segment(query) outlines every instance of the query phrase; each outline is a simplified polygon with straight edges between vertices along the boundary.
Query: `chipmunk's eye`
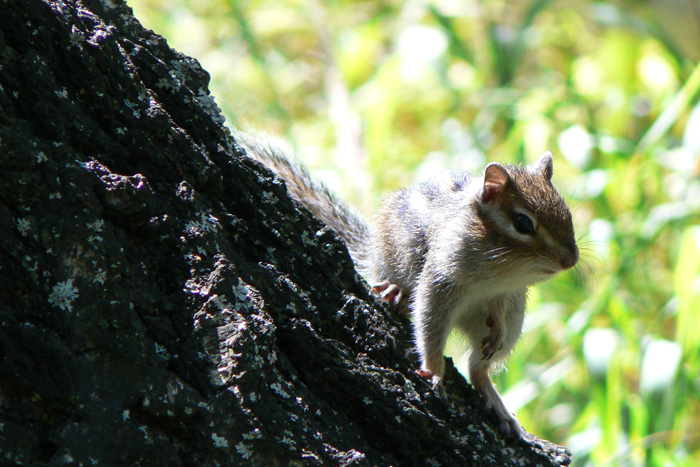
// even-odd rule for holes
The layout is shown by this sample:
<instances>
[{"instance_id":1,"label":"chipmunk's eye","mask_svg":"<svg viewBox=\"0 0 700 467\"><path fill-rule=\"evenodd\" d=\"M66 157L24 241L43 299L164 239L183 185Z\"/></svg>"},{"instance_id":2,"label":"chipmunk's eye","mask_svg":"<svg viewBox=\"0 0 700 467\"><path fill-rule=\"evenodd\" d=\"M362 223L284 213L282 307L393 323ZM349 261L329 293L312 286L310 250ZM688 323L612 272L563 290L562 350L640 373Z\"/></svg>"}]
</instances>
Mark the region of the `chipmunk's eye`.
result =
<instances>
[{"instance_id":1,"label":"chipmunk's eye","mask_svg":"<svg viewBox=\"0 0 700 467\"><path fill-rule=\"evenodd\" d=\"M536 233L534 224L532 220L528 215L521 213L515 213L513 216L513 224L517 232L527 235L533 235Z\"/></svg>"}]
</instances>

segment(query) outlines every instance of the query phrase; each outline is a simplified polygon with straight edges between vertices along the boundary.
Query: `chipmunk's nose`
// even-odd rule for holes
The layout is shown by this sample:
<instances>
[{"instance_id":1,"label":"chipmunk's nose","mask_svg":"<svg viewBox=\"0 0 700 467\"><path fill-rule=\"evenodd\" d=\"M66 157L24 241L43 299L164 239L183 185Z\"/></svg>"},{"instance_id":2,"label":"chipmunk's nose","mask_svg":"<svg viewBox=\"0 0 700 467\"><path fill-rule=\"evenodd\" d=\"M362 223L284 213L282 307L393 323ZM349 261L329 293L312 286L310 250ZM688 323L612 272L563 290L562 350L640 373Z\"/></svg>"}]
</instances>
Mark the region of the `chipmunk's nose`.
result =
<instances>
[{"instance_id":1,"label":"chipmunk's nose","mask_svg":"<svg viewBox=\"0 0 700 467\"><path fill-rule=\"evenodd\" d=\"M563 269L569 269L576 265L578 261L579 257L579 253L578 249L576 245L574 245L567 254L563 255L560 259L560 264Z\"/></svg>"}]
</instances>

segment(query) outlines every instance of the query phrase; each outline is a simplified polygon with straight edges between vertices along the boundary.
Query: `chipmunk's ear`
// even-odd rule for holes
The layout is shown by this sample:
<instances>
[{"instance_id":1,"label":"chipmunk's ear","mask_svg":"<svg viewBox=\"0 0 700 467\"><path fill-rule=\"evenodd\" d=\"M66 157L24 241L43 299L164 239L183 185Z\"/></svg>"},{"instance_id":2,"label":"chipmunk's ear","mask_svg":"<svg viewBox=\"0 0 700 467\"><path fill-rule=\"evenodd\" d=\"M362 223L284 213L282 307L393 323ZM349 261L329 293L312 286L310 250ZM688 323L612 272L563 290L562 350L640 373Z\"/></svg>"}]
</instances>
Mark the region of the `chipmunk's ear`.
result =
<instances>
[{"instance_id":1,"label":"chipmunk's ear","mask_svg":"<svg viewBox=\"0 0 700 467\"><path fill-rule=\"evenodd\" d=\"M553 173L553 157L551 152L547 150L541 157L537 164L537 169L547 180L551 180Z\"/></svg>"},{"instance_id":2,"label":"chipmunk's ear","mask_svg":"<svg viewBox=\"0 0 700 467\"><path fill-rule=\"evenodd\" d=\"M505 193L506 188L510 178L504 167L498 163L492 162L486 168L484 174L484 183L481 197L482 203L496 203L501 201Z\"/></svg>"}]
</instances>

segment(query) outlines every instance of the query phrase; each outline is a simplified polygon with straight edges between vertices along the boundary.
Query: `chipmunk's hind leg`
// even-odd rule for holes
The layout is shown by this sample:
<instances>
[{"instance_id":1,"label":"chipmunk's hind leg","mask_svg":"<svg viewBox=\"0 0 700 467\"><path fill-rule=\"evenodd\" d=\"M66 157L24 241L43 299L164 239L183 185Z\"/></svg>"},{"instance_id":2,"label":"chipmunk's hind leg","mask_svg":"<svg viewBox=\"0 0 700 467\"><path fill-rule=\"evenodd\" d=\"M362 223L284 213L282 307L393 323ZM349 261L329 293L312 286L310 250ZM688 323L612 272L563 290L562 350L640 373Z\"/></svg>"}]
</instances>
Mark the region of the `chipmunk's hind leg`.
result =
<instances>
[{"instance_id":1,"label":"chipmunk's hind leg","mask_svg":"<svg viewBox=\"0 0 700 467\"><path fill-rule=\"evenodd\" d=\"M520 424L515 416L508 410L500 396L491 379L489 372L492 362L491 360L484 360L478 352L472 352L470 359L470 379L472 384L485 399L485 406L487 410L491 410L496 416L499 422L499 430L502 435L507 437L522 438L522 430Z\"/></svg>"}]
</instances>

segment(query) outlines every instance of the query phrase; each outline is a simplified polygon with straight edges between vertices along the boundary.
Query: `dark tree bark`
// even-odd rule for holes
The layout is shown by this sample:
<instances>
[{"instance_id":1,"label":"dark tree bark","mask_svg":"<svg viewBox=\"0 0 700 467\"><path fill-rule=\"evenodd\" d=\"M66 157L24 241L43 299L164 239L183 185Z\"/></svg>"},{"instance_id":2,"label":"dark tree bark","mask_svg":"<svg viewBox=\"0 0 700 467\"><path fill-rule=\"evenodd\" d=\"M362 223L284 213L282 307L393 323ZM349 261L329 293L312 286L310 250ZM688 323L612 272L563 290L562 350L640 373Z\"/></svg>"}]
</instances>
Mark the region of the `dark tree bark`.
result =
<instances>
[{"instance_id":1,"label":"dark tree bark","mask_svg":"<svg viewBox=\"0 0 700 467\"><path fill-rule=\"evenodd\" d=\"M408 322L376 303L355 271L342 241L288 198L283 184L240 153L207 89L209 76L196 61L171 50L164 39L141 27L121 0L30 0L3 2L0 27L0 460L20 464L79 465L473 465L477 466L566 465L571 461L567 450L536 439L508 444L498 438L493 417L483 410L481 399L448 362L446 405L416 373Z\"/></svg>"}]
</instances>

